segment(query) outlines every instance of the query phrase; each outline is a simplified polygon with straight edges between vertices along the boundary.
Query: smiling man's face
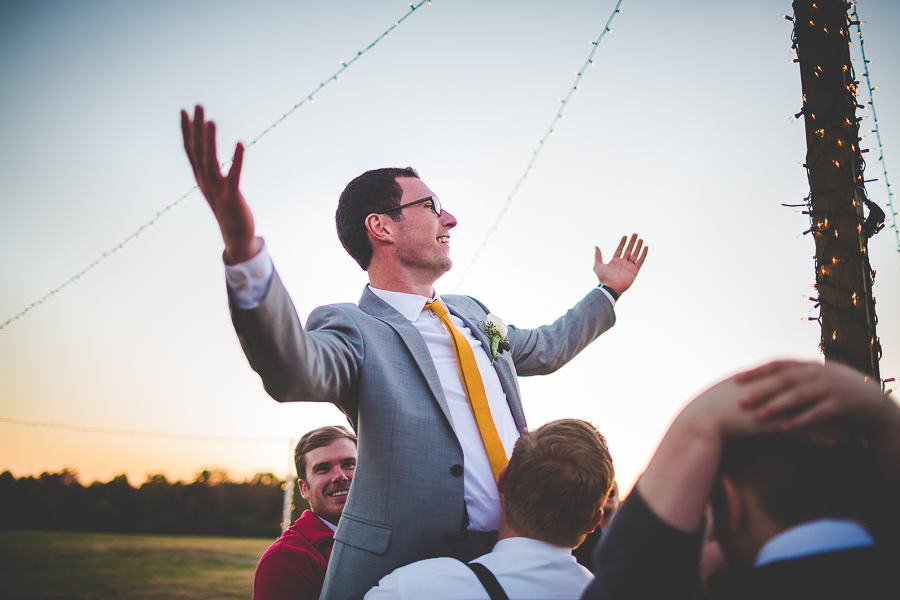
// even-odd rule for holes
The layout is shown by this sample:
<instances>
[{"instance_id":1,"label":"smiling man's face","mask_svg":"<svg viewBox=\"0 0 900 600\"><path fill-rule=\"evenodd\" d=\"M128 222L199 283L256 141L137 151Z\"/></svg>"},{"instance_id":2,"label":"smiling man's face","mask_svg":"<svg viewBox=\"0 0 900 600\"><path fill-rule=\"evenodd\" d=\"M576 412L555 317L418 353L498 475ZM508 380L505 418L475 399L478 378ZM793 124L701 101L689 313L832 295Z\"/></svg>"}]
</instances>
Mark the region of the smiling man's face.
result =
<instances>
[{"instance_id":1,"label":"smiling man's face","mask_svg":"<svg viewBox=\"0 0 900 600\"><path fill-rule=\"evenodd\" d=\"M435 212L433 204L429 202L410 206L403 209L403 219L394 224L398 234L395 238L397 260L403 269L421 273L426 280L434 281L450 269L452 265L449 255L450 230L457 225L456 218L445 209L439 217ZM399 177L396 180L403 192L399 205L411 203L417 200L436 195L419 178Z\"/></svg>"},{"instance_id":2,"label":"smiling man's face","mask_svg":"<svg viewBox=\"0 0 900 600\"><path fill-rule=\"evenodd\" d=\"M357 447L353 441L345 438L340 438L326 446L314 449L306 454L306 477L298 482L302 497L308 501L312 512L336 526L344 508L357 462Z\"/></svg>"}]
</instances>

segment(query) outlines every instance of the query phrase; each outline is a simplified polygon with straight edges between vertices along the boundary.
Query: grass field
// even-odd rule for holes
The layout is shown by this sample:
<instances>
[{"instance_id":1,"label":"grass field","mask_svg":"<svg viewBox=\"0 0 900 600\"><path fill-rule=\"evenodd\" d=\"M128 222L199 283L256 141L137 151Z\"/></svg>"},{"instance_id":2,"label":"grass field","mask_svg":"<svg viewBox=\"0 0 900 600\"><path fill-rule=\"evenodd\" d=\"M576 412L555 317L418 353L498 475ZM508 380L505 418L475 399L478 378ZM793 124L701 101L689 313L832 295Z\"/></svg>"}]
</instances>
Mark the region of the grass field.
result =
<instances>
[{"instance_id":1,"label":"grass field","mask_svg":"<svg viewBox=\"0 0 900 600\"><path fill-rule=\"evenodd\" d=\"M233 538L0 531L0 595L4 600L23 599L109 599L190 598L194 599L231 598L251 598L255 563L273 540Z\"/></svg>"}]
</instances>

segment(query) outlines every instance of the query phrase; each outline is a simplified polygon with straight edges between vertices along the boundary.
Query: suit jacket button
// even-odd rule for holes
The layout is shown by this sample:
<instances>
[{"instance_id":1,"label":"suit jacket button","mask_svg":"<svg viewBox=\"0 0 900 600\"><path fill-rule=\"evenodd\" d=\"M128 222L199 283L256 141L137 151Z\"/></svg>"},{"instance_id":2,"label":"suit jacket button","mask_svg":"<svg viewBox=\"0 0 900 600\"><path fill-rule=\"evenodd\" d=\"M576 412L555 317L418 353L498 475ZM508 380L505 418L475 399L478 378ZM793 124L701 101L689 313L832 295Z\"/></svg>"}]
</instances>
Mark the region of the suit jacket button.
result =
<instances>
[{"instance_id":1,"label":"suit jacket button","mask_svg":"<svg viewBox=\"0 0 900 600\"><path fill-rule=\"evenodd\" d=\"M455 545L457 541L457 537L455 535L451 534L445 534L444 538L443 539L444 543L449 546Z\"/></svg>"},{"instance_id":2,"label":"suit jacket button","mask_svg":"<svg viewBox=\"0 0 900 600\"><path fill-rule=\"evenodd\" d=\"M462 475L463 473L463 469L462 465L458 464L454 464L451 468L450 471L453 476L458 477Z\"/></svg>"}]
</instances>

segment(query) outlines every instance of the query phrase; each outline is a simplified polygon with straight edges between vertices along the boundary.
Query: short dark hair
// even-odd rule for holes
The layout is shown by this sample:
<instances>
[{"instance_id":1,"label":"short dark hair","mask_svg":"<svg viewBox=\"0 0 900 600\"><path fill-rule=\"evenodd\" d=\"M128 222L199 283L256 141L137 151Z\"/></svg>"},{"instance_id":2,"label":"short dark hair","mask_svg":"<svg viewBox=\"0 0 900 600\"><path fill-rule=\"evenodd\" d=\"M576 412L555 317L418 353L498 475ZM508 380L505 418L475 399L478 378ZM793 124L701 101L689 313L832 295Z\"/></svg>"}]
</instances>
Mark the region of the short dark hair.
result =
<instances>
[{"instance_id":1,"label":"short dark hair","mask_svg":"<svg viewBox=\"0 0 900 600\"><path fill-rule=\"evenodd\" d=\"M872 475L872 465L860 440L828 446L807 441L792 435L772 434L725 440L718 473L750 489L762 508L780 527L787 528L806 521L830 517L844 518L861 516L863 509L861 493ZM717 526L721 526L722 503L721 490L717 488L712 497Z\"/></svg>"},{"instance_id":2,"label":"short dark hair","mask_svg":"<svg viewBox=\"0 0 900 600\"><path fill-rule=\"evenodd\" d=\"M327 446L336 440L341 439L348 439L357 445L357 436L342 426L325 426L313 430L302 436L295 448L294 458L298 477L305 482L307 481L306 476L306 455L315 449Z\"/></svg>"},{"instance_id":3,"label":"short dark hair","mask_svg":"<svg viewBox=\"0 0 900 600\"><path fill-rule=\"evenodd\" d=\"M504 503L506 520L519 534L562 547L574 548L582 541L610 492L614 479L614 470L605 440L591 424L581 420L564 419L545 424L533 432L523 434L517 441L506 472Z\"/></svg>"},{"instance_id":4,"label":"short dark hair","mask_svg":"<svg viewBox=\"0 0 900 600\"><path fill-rule=\"evenodd\" d=\"M335 217L338 236L345 249L357 262L363 270L368 270L373 251L365 224L366 217L372 213L386 210L399 205L402 194L402 190L396 179L400 177L419 178L417 171L411 167L404 168L384 168L367 171L350 182L341 193ZM393 211L390 215L394 221L402 221L402 211Z\"/></svg>"}]
</instances>

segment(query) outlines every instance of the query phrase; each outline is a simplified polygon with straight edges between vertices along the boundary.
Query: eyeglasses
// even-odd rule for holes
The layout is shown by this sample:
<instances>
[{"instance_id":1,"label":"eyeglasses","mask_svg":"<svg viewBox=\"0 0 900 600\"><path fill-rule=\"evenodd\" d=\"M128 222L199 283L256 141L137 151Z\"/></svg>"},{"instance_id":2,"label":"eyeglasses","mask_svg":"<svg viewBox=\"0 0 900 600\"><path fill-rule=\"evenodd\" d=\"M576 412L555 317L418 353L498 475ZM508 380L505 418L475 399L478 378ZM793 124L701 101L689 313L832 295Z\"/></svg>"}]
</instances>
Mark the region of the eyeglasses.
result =
<instances>
[{"instance_id":1,"label":"eyeglasses","mask_svg":"<svg viewBox=\"0 0 900 600\"><path fill-rule=\"evenodd\" d=\"M373 214L385 214L396 210L400 210L407 207L423 203L430 202L431 204L431 209L438 217L442 216L442 209L440 201L437 196L430 196L412 202L396 206L385 210L372 213Z\"/></svg>"}]
</instances>

